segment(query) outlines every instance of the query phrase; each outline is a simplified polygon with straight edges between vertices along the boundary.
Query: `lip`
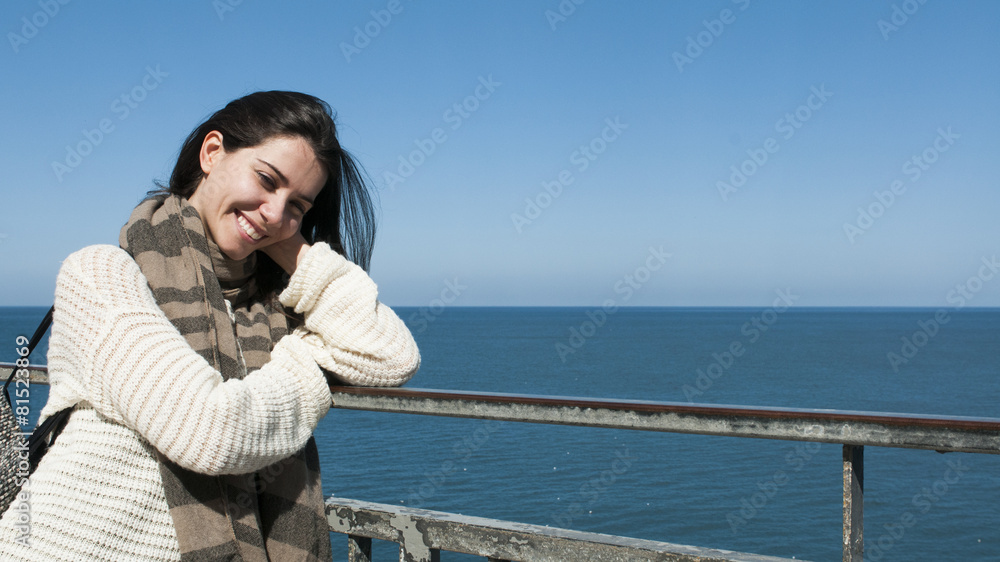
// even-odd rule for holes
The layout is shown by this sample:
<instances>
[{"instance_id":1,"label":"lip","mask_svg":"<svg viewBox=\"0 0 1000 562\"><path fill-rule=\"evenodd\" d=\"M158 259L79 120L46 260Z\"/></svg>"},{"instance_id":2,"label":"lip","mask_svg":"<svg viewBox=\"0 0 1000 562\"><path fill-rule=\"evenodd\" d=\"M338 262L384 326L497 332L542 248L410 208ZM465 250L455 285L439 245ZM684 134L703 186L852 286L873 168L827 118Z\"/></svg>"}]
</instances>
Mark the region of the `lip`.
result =
<instances>
[{"instance_id":1,"label":"lip","mask_svg":"<svg viewBox=\"0 0 1000 562\"><path fill-rule=\"evenodd\" d=\"M256 223L244 214L237 210L234 215L237 230L242 238L246 241L252 244L257 244L267 239L268 235L264 234L264 230ZM239 218L241 217L247 221L256 232L261 235L260 240L252 239L239 223Z\"/></svg>"}]
</instances>

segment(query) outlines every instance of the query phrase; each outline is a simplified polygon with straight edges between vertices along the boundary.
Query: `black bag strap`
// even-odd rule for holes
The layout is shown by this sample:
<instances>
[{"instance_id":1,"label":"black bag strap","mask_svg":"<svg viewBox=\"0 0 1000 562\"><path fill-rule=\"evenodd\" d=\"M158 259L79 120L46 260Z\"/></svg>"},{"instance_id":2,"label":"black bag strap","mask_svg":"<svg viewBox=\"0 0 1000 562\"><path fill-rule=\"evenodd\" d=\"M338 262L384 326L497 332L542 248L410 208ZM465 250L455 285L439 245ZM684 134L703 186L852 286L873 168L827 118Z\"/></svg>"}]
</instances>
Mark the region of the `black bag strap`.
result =
<instances>
[{"instance_id":1,"label":"black bag strap","mask_svg":"<svg viewBox=\"0 0 1000 562\"><path fill-rule=\"evenodd\" d=\"M54 304L48 311L31 338L27 346L29 352L23 358L28 358L51 325L54 311ZM10 404L13 404L9 394L8 387L13 380L18 368L13 368L3 387L4 395Z\"/></svg>"},{"instance_id":2,"label":"black bag strap","mask_svg":"<svg viewBox=\"0 0 1000 562\"><path fill-rule=\"evenodd\" d=\"M47 418L42 424L38 425L32 433L28 440L30 472L34 472L39 462L56 439L66 424L73 409L74 408L70 407L59 411Z\"/></svg>"},{"instance_id":3,"label":"black bag strap","mask_svg":"<svg viewBox=\"0 0 1000 562\"><path fill-rule=\"evenodd\" d=\"M34 429L28 441L30 472L33 472L38 463L47 450L49 445L53 443L67 421L73 407L62 410L49 417L41 424ZM54 306L49 309L27 345L28 353L22 358L28 358L49 328L52 322L54 310ZM14 368L3 386L4 396L13 407L8 388L19 368Z\"/></svg>"}]
</instances>

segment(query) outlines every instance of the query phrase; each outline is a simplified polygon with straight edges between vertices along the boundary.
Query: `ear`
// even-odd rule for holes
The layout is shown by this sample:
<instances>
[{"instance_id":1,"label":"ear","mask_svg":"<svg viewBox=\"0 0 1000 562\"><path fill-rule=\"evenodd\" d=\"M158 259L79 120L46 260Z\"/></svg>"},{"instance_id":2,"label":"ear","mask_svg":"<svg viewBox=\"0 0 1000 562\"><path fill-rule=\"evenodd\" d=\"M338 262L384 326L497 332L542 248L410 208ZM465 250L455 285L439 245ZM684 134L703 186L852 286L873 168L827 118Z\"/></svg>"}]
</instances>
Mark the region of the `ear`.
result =
<instances>
[{"instance_id":1,"label":"ear","mask_svg":"<svg viewBox=\"0 0 1000 562\"><path fill-rule=\"evenodd\" d=\"M209 174L225 153L225 150L222 142L223 138L221 133L217 131L211 131L206 136L202 144L199 155L201 168L204 174Z\"/></svg>"}]
</instances>

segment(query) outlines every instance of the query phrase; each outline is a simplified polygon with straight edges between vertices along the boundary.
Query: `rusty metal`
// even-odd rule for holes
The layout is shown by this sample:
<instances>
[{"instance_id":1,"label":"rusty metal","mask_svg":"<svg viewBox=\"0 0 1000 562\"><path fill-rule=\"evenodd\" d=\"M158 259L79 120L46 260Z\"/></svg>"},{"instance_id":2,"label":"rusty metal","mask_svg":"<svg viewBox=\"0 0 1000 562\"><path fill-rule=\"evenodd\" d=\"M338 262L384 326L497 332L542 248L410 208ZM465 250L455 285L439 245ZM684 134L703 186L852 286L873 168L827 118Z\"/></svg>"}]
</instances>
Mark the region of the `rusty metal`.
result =
<instances>
[{"instance_id":1,"label":"rusty metal","mask_svg":"<svg viewBox=\"0 0 1000 562\"><path fill-rule=\"evenodd\" d=\"M653 561L696 562L785 562L789 559L584 532L440 512L332 497L326 501L326 512L331 531L359 535L406 544L406 552L412 555L406 561L419 562L433 562L432 553L442 550L470 554L497 560L543 562L585 561L592 562L632 562ZM418 552L425 552L427 557L421 557Z\"/></svg>"},{"instance_id":2,"label":"rusty metal","mask_svg":"<svg viewBox=\"0 0 1000 562\"><path fill-rule=\"evenodd\" d=\"M334 408L512 421L740 437L821 442L853 445L927 449L942 452L963 452L1000 454L1000 418L955 417L831 410L730 406L630 400L606 400L476 392L454 392L422 389L331 386ZM47 367L31 364L31 384L47 384ZM0 363L0 369L15 368L12 363Z\"/></svg>"},{"instance_id":3,"label":"rusty metal","mask_svg":"<svg viewBox=\"0 0 1000 562\"><path fill-rule=\"evenodd\" d=\"M473 392L454 392L418 389L331 386L334 408L526 422L769 439L807 441L866 446L896 447L947 451L1000 454L1000 418L952 417L829 410L747 407L630 400L606 400Z\"/></svg>"},{"instance_id":4,"label":"rusty metal","mask_svg":"<svg viewBox=\"0 0 1000 562\"><path fill-rule=\"evenodd\" d=\"M419 389L330 386L334 407L345 409L665 432L843 444L843 561L863 561L863 446L876 446L993 454L1000 454L1000 418L951 417L851 411L731 406L630 400L607 400L475 392L457 392ZM437 562L440 550L477 554L496 561L629 560L749 560L758 561L783 559L543 527L339 499L328 500L327 512L332 531L349 534L350 562L371 562L371 537L399 543L401 560ZM47 367L31 364L31 384L47 384ZM0 363L0 369L16 367L10 363Z\"/></svg>"},{"instance_id":5,"label":"rusty metal","mask_svg":"<svg viewBox=\"0 0 1000 562\"><path fill-rule=\"evenodd\" d=\"M864 450L863 446L844 445L843 450L843 562L863 562L864 541L863 536L864 475Z\"/></svg>"}]
</instances>

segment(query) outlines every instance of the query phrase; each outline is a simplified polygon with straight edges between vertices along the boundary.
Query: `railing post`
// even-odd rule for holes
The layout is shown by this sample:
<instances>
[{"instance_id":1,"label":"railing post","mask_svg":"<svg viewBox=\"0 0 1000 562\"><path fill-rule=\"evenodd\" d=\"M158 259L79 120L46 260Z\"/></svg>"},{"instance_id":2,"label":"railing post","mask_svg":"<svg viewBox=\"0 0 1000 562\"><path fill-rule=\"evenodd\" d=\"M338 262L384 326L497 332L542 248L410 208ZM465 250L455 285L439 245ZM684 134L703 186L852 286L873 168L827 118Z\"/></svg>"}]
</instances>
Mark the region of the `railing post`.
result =
<instances>
[{"instance_id":1,"label":"railing post","mask_svg":"<svg viewBox=\"0 0 1000 562\"><path fill-rule=\"evenodd\" d=\"M863 516L864 446L843 445L843 562L863 562L864 543L863 538Z\"/></svg>"},{"instance_id":2,"label":"railing post","mask_svg":"<svg viewBox=\"0 0 1000 562\"><path fill-rule=\"evenodd\" d=\"M371 562L372 539L367 537L363 537L355 535L348 535L348 562Z\"/></svg>"},{"instance_id":3,"label":"railing post","mask_svg":"<svg viewBox=\"0 0 1000 562\"><path fill-rule=\"evenodd\" d=\"M417 553L407 549L405 541L399 543L400 562L440 562L440 549L428 549L425 554L422 553L423 549L418 547Z\"/></svg>"}]
</instances>

